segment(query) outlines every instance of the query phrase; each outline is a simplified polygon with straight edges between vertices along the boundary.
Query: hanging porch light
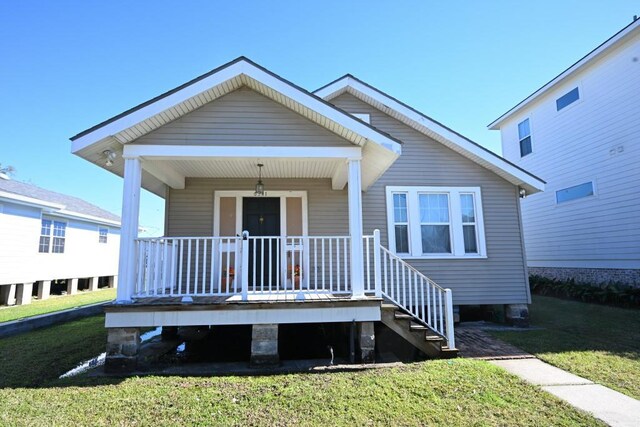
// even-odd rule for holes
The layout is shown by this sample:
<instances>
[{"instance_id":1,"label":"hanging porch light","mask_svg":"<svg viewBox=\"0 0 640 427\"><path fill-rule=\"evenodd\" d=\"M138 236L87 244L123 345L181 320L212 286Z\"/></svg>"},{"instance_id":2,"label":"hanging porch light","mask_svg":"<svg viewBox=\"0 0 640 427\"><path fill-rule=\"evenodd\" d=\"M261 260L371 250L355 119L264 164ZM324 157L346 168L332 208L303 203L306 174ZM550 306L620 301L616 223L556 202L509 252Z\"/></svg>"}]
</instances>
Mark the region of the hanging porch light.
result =
<instances>
[{"instance_id":1,"label":"hanging porch light","mask_svg":"<svg viewBox=\"0 0 640 427\"><path fill-rule=\"evenodd\" d=\"M261 174L262 168L264 165L260 163L257 165L259 169L259 177L257 182L255 186L255 190L254 195L258 197L265 196L264 185L261 179Z\"/></svg>"}]
</instances>

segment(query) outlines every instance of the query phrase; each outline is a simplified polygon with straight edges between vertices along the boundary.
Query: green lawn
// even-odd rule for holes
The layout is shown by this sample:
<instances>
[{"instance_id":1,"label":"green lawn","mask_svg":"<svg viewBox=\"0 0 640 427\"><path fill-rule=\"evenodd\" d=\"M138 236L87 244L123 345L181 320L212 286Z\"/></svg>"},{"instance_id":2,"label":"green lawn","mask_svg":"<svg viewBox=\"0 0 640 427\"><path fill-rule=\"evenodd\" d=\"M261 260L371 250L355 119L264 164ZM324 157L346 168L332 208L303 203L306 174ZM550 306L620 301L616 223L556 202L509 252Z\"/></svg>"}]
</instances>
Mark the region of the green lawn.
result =
<instances>
[{"instance_id":1,"label":"green lawn","mask_svg":"<svg viewBox=\"0 0 640 427\"><path fill-rule=\"evenodd\" d=\"M80 378L56 380L59 375L79 362L103 351L105 339L102 315L14 337L0 340L0 425L97 425L259 425L272 426L295 425L426 425L468 426L523 425L589 426L602 424L553 397L486 362L460 359L417 363L403 367L344 373L302 374L249 377L153 377L120 379Z\"/></svg>"},{"instance_id":2,"label":"green lawn","mask_svg":"<svg viewBox=\"0 0 640 427\"><path fill-rule=\"evenodd\" d=\"M0 323L37 315L49 313L71 308L112 300L116 297L116 288L110 288L91 292L87 291L76 295L66 296L54 296L46 300L34 300L31 304L18 306L6 307L0 309Z\"/></svg>"},{"instance_id":3,"label":"green lawn","mask_svg":"<svg viewBox=\"0 0 640 427\"><path fill-rule=\"evenodd\" d=\"M534 354L544 361L593 381L612 388L640 400L640 310L626 309L563 300L550 297L534 296L530 312L532 325L542 327L546 329L523 332L494 332L496 336Z\"/></svg>"}]
</instances>

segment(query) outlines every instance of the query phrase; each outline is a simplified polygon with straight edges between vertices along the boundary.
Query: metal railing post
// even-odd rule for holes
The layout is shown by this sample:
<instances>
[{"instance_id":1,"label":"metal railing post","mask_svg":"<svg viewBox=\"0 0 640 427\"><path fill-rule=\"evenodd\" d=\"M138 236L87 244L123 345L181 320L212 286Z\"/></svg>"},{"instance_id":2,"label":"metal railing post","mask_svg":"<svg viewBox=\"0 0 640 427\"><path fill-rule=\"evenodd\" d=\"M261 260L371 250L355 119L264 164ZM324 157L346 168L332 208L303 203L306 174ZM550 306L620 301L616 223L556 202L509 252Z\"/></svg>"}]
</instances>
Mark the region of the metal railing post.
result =
<instances>
[{"instance_id":1,"label":"metal railing post","mask_svg":"<svg viewBox=\"0 0 640 427\"><path fill-rule=\"evenodd\" d=\"M243 302L248 300L249 277L249 271L248 267L249 263L249 232L245 230L242 233L242 251L241 274L242 298Z\"/></svg>"},{"instance_id":2,"label":"metal railing post","mask_svg":"<svg viewBox=\"0 0 640 427\"><path fill-rule=\"evenodd\" d=\"M381 299L382 293L382 288L381 281L382 283L381 271L380 236L380 229L375 229L373 233L373 240L374 274L374 278L375 296Z\"/></svg>"},{"instance_id":3,"label":"metal railing post","mask_svg":"<svg viewBox=\"0 0 640 427\"><path fill-rule=\"evenodd\" d=\"M444 290L445 295L446 325L446 336L449 348L454 350L455 346L454 323L453 311L452 292L449 288Z\"/></svg>"}]
</instances>

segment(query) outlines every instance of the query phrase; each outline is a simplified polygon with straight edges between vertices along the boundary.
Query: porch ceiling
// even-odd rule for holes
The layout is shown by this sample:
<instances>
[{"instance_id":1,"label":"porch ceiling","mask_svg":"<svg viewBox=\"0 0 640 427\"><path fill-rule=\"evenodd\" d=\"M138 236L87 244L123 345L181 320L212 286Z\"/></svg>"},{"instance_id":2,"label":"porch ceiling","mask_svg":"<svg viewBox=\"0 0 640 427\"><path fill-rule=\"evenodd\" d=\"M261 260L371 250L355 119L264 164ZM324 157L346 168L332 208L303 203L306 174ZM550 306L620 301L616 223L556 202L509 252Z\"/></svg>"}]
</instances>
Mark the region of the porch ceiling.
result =
<instances>
[{"instance_id":1,"label":"porch ceiling","mask_svg":"<svg viewBox=\"0 0 640 427\"><path fill-rule=\"evenodd\" d=\"M332 178L337 169L345 164L344 160L336 159L290 159L284 158L268 159L246 158L219 158L215 159L189 160L176 159L168 160L145 160L143 167L147 167L151 164L164 170L170 169L185 177L206 178L258 178L258 172L257 163L263 163L262 177L266 179L273 178Z\"/></svg>"}]
</instances>

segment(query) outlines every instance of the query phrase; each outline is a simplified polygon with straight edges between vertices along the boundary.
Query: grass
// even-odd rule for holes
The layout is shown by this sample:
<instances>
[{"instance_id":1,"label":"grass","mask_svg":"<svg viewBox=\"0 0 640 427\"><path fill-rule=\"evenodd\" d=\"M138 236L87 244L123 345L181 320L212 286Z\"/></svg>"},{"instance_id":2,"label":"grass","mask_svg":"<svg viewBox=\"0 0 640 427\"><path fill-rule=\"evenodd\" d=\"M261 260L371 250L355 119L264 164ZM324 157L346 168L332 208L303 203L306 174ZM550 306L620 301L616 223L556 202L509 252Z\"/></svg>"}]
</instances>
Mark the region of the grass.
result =
<instances>
[{"instance_id":1,"label":"grass","mask_svg":"<svg viewBox=\"0 0 640 427\"><path fill-rule=\"evenodd\" d=\"M475 425L480 426L511 425L602 425L595 419L486 362L471 360L430 361L399 367L347 373L299 374L250 377L153 377L118 379L80 377L56 381L57 376L81 361L103 351L105 336L102 315L18 336L0 340L0 425L97 425L263 425L268 426L303 425Z\"/></svg>"},{"instance_id":2,"label":"grass","mask_svg":"<svg viewBox=\"0 0 640 427\"><path fill-rule=\"evenodd\" d=\"M525 332L494 332L497 337L535 355L541 359L558 367L636 398L640 399L640 310L618 308L558 299L550 297L534 296L530 312L532 325L541 327L545 329Z\"/></svg>"},{"instance_id":3,"label":"grass","mask_svg":"<svg viewBox=\"0 0 640 427\"><path fill-rule=\"evenodd\" d=\"M54 297L44 300L34 300L31 304L8 307L0 309L0 323L43 314L59 311L71 308L112 300L116 297L116 288L109 288L96 291L84 292L79 294L67 296Z\"/></svg>"},{"instance_id":4,"label":"grass","mask_svg":"<svg viewBox=\"0 0 640 427\"><path fill-rule=\"evenodd\" d=\"M0 365L2 369L0 376L0 387L30 387L46 385L77 365L81 362L97 355L104 351L106 342L106 330L104 326L104 314L79 320L11 337L0 339Z\"/></svg>"}]
</instances>

